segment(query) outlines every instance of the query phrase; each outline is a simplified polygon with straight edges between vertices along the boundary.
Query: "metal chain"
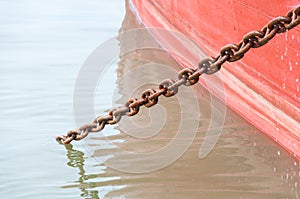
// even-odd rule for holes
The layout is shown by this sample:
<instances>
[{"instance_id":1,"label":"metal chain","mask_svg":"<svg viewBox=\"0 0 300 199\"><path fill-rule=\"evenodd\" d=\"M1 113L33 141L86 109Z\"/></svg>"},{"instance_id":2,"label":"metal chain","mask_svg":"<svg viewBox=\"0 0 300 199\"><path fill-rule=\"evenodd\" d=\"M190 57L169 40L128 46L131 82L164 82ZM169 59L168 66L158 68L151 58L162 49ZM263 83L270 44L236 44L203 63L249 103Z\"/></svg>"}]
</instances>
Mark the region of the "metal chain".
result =
<instances>
[{"instance_id":1,"label":"metal chain","mask_svg":"<svg viewBox=\"0 0 300 199\"><path fill-rule=\"evenodd\" d=\"M135 98L130 98L124 106L113 109L109 111L108 115L104 116L98 116L92 123L86 124L75 130L71 130L65 135L57 136L57 141L63 144L68 144L73 140L80 140L86 137L90 133L99 132L108 124L112 125L120 121L121 117L125 115L129 116L133 116L137 114L141 106L144 106L148 108L158 103L158 99L162 94L166 97L170 97L174 95L178 92L178 88L182 85L189 86L196 84L199 80L199 77L203 74L212 74L218 71L225 62L234 62L240 59L252 48L257 48L266 44L277 34L283 33L295 27L300 24L300 4L288 12L286 16L280 16L273 19L259 31L254 31L247 33L238 44L230 44L223 47L220 51L220 53L217 57L205 59L200 62L197 69L187 68L184 69L179 72L177 80L167 79L163 80L159 85L158 90L152 89L148 89L144 91L139 99Z\"/></svg>"}]
</instances>

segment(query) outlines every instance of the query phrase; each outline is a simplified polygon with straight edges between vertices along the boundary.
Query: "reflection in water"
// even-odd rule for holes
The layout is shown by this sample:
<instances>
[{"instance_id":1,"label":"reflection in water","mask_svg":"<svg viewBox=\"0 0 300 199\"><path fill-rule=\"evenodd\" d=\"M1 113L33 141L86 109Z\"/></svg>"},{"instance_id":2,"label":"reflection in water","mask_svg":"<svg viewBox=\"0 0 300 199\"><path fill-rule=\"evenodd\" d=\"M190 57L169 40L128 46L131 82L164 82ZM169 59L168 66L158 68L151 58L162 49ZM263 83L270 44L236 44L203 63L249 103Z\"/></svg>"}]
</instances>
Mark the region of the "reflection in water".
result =
<instances>
[{"instance_id":1,"label":"reflection in water","mask_svg":"<svg viewBox=\"0 0 300 199\"><path fill-rule=\"evenodd\" d=\"M253 198L260 199L273 198L299 198L299 189L300 171L299 162L283 150L279 146L234 113L229 108L227 111L225 124L221 127L223 131L221 136L213 151L204 159L198 159L198 153L210 121L210 94L199 85L194 86L199 104L201 108L199 118L187 118L187 122L194 120L199 121L199 126L196 137L186 153L171 165L155 172L140 174L124 173L105 166L105 162L96 162L100 159L110 160L108 155L114 153L115 148L106 146L107 140L125 150L143 153L154 150L163 146L171 140L176 132L180 119L178 104L175 98L161 99L159 103L160 108L164 109L168 116L166 124L159 135L152 135L151 129L147 128L147 124L156 121L149 119L147 109L142 109L140 114L133 118L134 122L143 129L144 136L151 135L150 139L139 139L128 136L120 126L108 127L104 132L89 136L88 144L100 144L97 150L88 151L84 149L81 151L73 149L72 145L66 146L68 160L68 166L79 169L78 178L73 184L62 187L80 189L82 198L192 198L229 199L240 198L244 199ZM164 51L139 50L120 57L117 70L118 103L124 102L131 94L136 95L140 93L137 89L131 93L136 87L135 83L139 80L158 82L170 74L163 74L159 71L150 68L138 76L130 76L130 71L137 66L148 63L155 62L175 67L179 67ZM139 27L131 11L127 7L127 12L121 30ZM132 161L121 160L120 164L135 167ZM136 131L126 126L126 132ZM155 116L161 116L162 112L156 112ZM134 43L143 39L135 38ZM185 96L185 100L189 101L189 96ZM120 46L125 42L120 39ZM184 89L179 92L184 95ZM88 172L97 174L85 174Z\"/></svg>"},{"instance_id":2,"label":"reflection in water","mask_svg":"<svg viewBox=\"0 0 300 199\"><path fill-rule=\"evenodd\" d=\"M84 157L84 153L78 150L73 149L73 144L68 144L70 145L65 145L65 147L67 151L67 156L69 160L69 162L67 162L67 165L74 168L78 168L79 172L78 171L79 176L78 180L74 182L76 182L80 184L79 188L81 191L80 197L86 198L99 199L99 191L93 188L96 186L94 182L88 182L88 180L92 179L97 177L97 175L93 174L86 175L86 172L84 168L85 162Z\"/></svg>"}]
</instances>

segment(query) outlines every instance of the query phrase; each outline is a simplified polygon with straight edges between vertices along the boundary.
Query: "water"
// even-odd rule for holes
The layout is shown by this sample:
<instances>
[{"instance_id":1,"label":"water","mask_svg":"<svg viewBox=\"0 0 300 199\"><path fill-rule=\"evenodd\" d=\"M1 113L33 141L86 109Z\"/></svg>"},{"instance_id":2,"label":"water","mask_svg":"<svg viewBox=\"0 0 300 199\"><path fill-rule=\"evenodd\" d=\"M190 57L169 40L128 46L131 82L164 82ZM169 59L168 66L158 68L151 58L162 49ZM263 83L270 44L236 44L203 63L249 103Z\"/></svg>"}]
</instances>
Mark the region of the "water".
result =
<instances>
[{"instance_id":1,"label":"water","mask_svg":"<svg viewBox=\"0 0 300 199\"><path fill-rule=\"evenodd\" d=\"M102 133L89 136L86 140L66 146L58 145L54 139L56 135L61 134L76 126L73 113L73 93L77 75L86 57L100 44L112 36L118 34L119 29L127 29L140 26L128 9L124 20L125 6L123 1L42 1L31 0L25 1L8 1L0 0L1 15L0 20L0 68L1 72L0 79L0 129L2 134L0 163L0 194L2 198L119 198L287 198L298 198L300 171L299 162L256 129L227 108L223 132L212 152L204 160L198 157L199 149L203 141L211 115L209 106L212 100L208 92L199 85L181 90L179 95L184 103L193 102L188 92L195 92L195 97L201 108L198 113L200 119L193 117L193 111L187 112L184 118L185 124L199 123L196 136L188 150L174 163L157 171L140 174L125 173L112 168L98 160L115 153L116 148L110 148L105 140L109 140L117 146L137 152L148 152L163 147L173 139L176 134L180 117L179 101L175 98L161 99L157 107L142 110L133 120L143 130L129 126L125 130L118 126L109 127ZM140 81L145 83L131 94L138 95L142 89L150 86L146 82L157 82L171 75L166 71L162 72L152 68L143 71L144 76L136 77L129 73L134 67L153 62L170 66L178 70L178 65L165 52L158 50L144 50L133 52L123 56L111 64L111 68L107 70L95 93L95 111L98 115L110 108L113 104L123 102ZM152 135L153 129L162 119L165 113L172 116L167 118L164 126L158 135ZM128 133L143 133L149 139L138 139L125 135L124 130ZM120 161L121 166L137 167L141 159L132 162ZM100 143L100 146L91 146L91 142Z\"/></svg>"}]
</instances>

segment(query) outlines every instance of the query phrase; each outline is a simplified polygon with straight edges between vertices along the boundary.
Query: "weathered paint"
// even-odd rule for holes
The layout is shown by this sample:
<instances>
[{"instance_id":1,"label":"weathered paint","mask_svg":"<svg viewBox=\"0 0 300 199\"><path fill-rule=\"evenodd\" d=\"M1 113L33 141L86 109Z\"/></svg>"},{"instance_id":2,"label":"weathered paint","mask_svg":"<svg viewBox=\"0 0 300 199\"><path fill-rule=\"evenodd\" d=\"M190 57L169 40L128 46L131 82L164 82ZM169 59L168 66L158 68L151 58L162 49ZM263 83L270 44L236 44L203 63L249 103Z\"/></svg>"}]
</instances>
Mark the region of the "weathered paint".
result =
<instances>
[{"instance_id":1,"label":"weathered paint","mask_svg":"<svg viewBox=\"0 0 300 199\"><path fill-rule=\"evenodd\" d=\"M300 158L300 86L300 28L296 27L289 32L277 36L266 45L258 49L252 49L242 60L235 63L226 63L220 73L225 86L226 102L230 107L298 158ZM220 48L226 44L239 42L245 33L262 28L270 19L279 15L284 15L293 7L299 3L295 0L273 0L263 1L241 0L209 1L199 0L188 1L184 0L131 0L130 4L140 21L147 27L157 27L179 31L194 41L209 55L217 55ZM164 44L171 45L177 45L188 51L188 47L182 47L179 41L172 37L166 37L151 32L155 39L164 47ZM185 67L194 67L188 60L184 60L176 55L171 55ZM216 96L222 96L217 89L212 91ZM200 58L191 53L191 59L196 60ZM209 77L210 81L214 81L214 77Z\"/></svg>"}]
</instances>

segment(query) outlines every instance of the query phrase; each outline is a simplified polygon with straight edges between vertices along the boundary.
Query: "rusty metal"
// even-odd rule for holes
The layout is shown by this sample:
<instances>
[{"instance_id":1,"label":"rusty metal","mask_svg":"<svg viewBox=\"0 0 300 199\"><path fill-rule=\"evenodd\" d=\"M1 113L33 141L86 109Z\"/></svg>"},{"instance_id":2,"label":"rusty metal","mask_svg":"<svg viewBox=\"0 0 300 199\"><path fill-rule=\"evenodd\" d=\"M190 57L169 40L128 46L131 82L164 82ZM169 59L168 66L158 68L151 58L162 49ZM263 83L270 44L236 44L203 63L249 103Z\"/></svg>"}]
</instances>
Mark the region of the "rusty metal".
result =
<instances>
[{"instance_id":1,"label":"rusty metal","mask_svg":"<svg viewBox=\"0 0 300 199\"><path fill-rule=\"evenodd\" d=\"M178 80L167 79L162 81L159 85L158 90L153 89L148 89L143 92L140 99L133 98L129 99L125 105L111 110L107 116L98 116L92 123L84 125L78 129L69 131L66 135L61 135L56 138L61 144L68 144L73 140L80 140L86 137L90 133L99 132L108 124L112 125L120 121L121 117L125 115L130 116L136 115L139 111L141 106L150 107L158 103L158 99L162 94L166 97L170 97L174 95L178 92L178 88L182 85L189 86L193 85L199 81L199 77L203 74L212 74L218 71L225 62L234 62L240 59L252 48L257 48L266 44L277 34L283 33L295 27L300 24L300 4L288 12L286 16L280 16L273 19L265 26L260 30L253 31L246 34L238 44L230 44L223 47L220 51L220 53L217 57L205 59L200 62L197 69L185 68L178 73Z\"/></svg>"}]
</instances>

